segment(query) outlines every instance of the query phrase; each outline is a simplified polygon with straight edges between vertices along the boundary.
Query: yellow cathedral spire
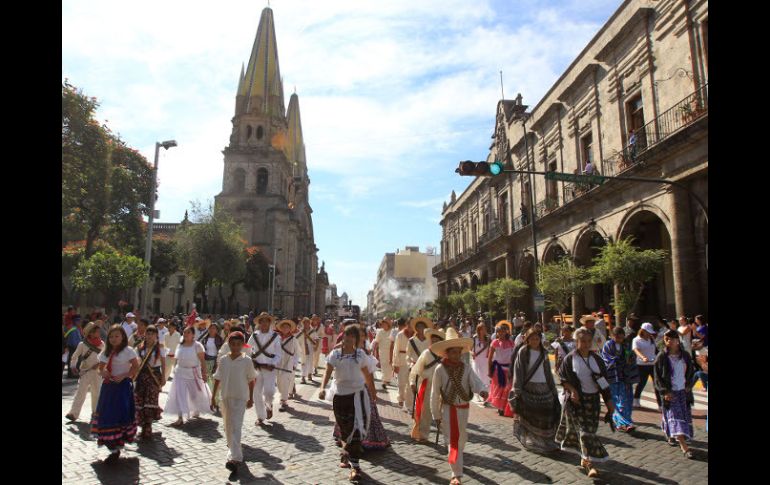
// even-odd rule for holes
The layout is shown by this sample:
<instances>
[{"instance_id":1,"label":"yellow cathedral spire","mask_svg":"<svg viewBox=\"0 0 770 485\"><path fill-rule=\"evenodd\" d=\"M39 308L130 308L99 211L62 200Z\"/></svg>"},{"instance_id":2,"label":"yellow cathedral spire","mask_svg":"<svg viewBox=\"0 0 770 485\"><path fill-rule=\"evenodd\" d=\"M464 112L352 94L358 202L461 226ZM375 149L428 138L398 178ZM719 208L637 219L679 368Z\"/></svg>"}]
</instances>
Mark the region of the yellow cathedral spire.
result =
<instances>
[{"instance_id":1,"label":"yellow cathedral spire","mask_svg":"<svg viewBox=\"0 0 770 485\"><path fill-rule=\"evenodd\" d=\"M279 66L273 14L272 10L268 7L262 11L257 33L246 69L238 88L238 96L245 96L246 101L245 112L248 112L255 108L261 113L270 116L283 116L284 110L283 89Z\"/></svg>"},{"instance_id":2,"label":"yellow cathedral spire","mask_svg":"<svg viewBox=\"0 0 770 485\"><path fill-rule=\"evenodd\" d=\"M287 115L288 127L286 155L289 161L300 170L304 172L304 168L306 164L304 141L302 131L298 97L295 91L290 98Z\"/></svg>"}]
</instances>

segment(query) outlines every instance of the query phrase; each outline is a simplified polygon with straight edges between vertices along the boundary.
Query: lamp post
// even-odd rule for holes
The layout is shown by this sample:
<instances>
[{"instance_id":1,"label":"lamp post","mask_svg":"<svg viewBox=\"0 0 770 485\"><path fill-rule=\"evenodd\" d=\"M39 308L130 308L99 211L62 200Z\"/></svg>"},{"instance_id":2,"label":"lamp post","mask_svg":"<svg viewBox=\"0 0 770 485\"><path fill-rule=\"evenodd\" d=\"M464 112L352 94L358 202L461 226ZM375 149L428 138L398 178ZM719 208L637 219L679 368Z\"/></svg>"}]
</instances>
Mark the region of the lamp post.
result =
<instances>
[{"instance_id":1,"label":"lamp post","mask_svg":"<svg viewBox=\"0 0 770 485\"><path fill-rule=\"evenodd\" d=\"M149 268L151 261L151 246L153 229L154 209L157 196L156 194L159 153L159 148L162 147L167 150L172 147L176 147L178 143L174 140L168 140L163 142L156 142L155 149L153 176L153 185L152 183L153 192L151 196L147 235L144 261ZM142 305L138 306L140 313L143 306L145 306L148 299L149 283L149 272L143 288ZM136 300L138 303L138 294Z\"/></svg>"}]
</instances>

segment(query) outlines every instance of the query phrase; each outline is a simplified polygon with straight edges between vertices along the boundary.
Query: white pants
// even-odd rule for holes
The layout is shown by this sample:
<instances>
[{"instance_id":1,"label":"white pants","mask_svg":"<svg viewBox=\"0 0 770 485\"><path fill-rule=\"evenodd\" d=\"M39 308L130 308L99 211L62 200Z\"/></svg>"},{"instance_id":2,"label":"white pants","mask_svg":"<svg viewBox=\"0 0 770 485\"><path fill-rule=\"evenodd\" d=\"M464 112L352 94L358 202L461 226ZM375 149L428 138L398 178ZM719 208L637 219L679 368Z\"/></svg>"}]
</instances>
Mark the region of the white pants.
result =
<instances>
[{"instance_id":1,"label":"white pants","mask_svg":"<svg viewBox=\"0 0 770 485\"><path fill-rule=\"evenodd\" d=\"M381 352L380 355L381 360L380 361L382 377L382 382L387 384L392 380L393 374L393 369L391 364L391 360L390 356L385 354L386 353Z\"/></svg>"},{"instance_id":2,"label":"white pants","mask_svg":"<svg viewBox=\"0 0 770 485\"><path fill-rule=\"evenodd\" d=\"M321 354L321 345L320 342L318 346L313 352L313 368L310 373L315 373L315 372L319 365L320 356Z\"/></svg>"},{"instance_id":3,"label":"white pants","mask_svg":"<svg viewBox=\"0 0 770 485\"><path fill-rule=\"evenodd\" d=\"M450 465L453 477L462 477L463 473L463 457L464 447L467 441L467 433L466 429L468 420L469 409L456 409L459 432L458 447L458 453L456 462ZM449 457L450 427L450 407L442 404L442 411L441 430Z\"/></svg>"},{"instance_id":4,"label":"white pants","mask_svg":"<svg viewBox=\"0 0 770 485\"><path fill-rule=\"evenodd\" d=\"M291 372L277 371L276 370L277 374L276 378L277 382L277 386L280 396L280 401L287 401L292 390L294 383L294 377L295 379L293 368Z\"/></svg>"},{"instance_id":5,"label":"white pants","mask_svg":"<svg viewBox=\"0 0 770 485\"><path fill-rule=\"evenodd\" d=\"M166 357L165 360L165 370L164 379L167 381L174 366L176 362L176 358L174 357Z\"/></svg>"},{"instance_id":6,"label":"white pants","mask_svg":"<svg viewBox=\"0 0 770 485\"><path fill-rule=\"evenodd\" d=\"M243 421L246 409L247 400L226 398L222 400L222 404L221 408L222 412L225 434L229 451L227 459L240 462L243 461L243 456L241 442L241 436Z\"/></svg>"},{"instance_id":7,"label":"white pants","mask_svg":"<svg viewBox=\"0 0 770 485\"><path fill-rule=\"evenodd\" d=\"M398 401L405 403L407 409L411 409L413 397L409 383L409 366L405 364L400 366L397 376L398 378Z\"/></svg>"},{"instance_id":8,"label":"white pants","mask_svg":"<svg viewBox=\"0 0 770 485\"><path fill-rule=\"evenodd\" d=\"M103 378L99 374L98 370L94 369L85 373L79 378L77 390L70 410L70 414L74 415L76 419L79 415L87 394L89 391L91 394L91 401L92 415L96 410Z\"/></svg>"},{"instance_id":9,"label":"white pants","mask_svg":"<svg viewBox=\"0 0 770 485\"><path fill-rule=\"evenodd\" d=\"M414 431L416 427L419 432L420 439L430 439L431 426L433 418L430 407L432 382L432 379L428 379L425 390L421 414L419 423L415 423L413 426L413 431L412 435L414 438ZM423 381L422 377L419 381L420 384L417 389L418 393ZM415 416L417 411L415 408Z\"/></svg>"},{"instance_id":10,"label":"white pants","mask_svg":"<svg viewBox=\"0 0 770 485\"><path fill-rule=\"evenodd\" d=\"M253 397L254 405L258 419L266 420L267 414L267 409L272 410L272 406L276 388L276 370L271 371L264 369L257 369L257 375L254 386Z\"/></svg>"}]
</instances>

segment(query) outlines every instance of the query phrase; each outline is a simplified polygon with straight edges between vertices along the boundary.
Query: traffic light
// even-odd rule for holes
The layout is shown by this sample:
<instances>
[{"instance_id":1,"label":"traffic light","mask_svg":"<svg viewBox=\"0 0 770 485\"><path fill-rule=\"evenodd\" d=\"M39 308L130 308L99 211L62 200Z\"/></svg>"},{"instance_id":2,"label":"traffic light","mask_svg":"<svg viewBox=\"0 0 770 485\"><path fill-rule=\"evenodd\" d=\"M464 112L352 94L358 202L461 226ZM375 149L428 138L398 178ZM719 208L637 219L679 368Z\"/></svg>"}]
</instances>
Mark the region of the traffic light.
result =
<instances>
[{"instance_id":1,"label":"traffic light","mask_svg":"<svg viewBox=\"0 0 770 485\"><path fill-rule=\"evenodd\" d=\"M474 162L466 160L461 162L455 172L460 174L462 176L494 176L503 172L503 165L498 160L490 164L490 163L484 161L480 162Z\"/></svg>"}]
</instances>

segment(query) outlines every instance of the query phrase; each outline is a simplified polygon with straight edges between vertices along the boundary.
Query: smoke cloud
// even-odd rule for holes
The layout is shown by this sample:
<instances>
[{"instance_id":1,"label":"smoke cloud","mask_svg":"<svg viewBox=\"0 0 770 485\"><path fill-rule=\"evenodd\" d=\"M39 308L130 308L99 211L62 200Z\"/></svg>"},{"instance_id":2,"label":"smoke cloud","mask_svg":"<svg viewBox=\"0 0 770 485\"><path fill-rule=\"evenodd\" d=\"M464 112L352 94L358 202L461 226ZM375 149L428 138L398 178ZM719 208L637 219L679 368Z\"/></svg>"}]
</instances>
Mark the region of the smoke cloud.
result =
<instances>
[{"instance_id":1,"label":"smoke cloud","mask_svg":"<svg viewBox=\"0 0 770 485\"><path fill-rule=\"evenodd\" d=\"M382 288L385 295L384 299L388 308L392 310L413 311L423 308L427 301L433 301L433 295L427 294L424 283L404 283L392 278L388 278L383 285ZM411 289L406 287L411 285Z\"/></svg>"}]
</instances>

